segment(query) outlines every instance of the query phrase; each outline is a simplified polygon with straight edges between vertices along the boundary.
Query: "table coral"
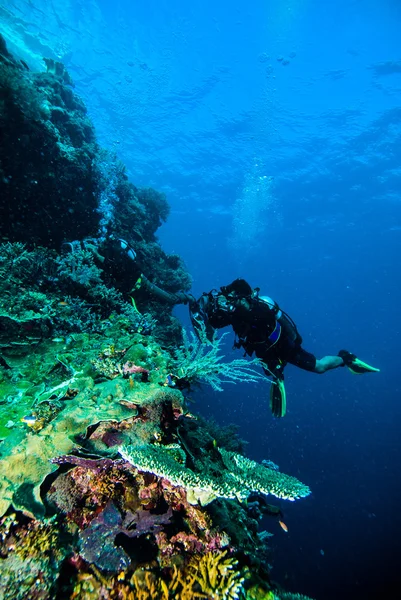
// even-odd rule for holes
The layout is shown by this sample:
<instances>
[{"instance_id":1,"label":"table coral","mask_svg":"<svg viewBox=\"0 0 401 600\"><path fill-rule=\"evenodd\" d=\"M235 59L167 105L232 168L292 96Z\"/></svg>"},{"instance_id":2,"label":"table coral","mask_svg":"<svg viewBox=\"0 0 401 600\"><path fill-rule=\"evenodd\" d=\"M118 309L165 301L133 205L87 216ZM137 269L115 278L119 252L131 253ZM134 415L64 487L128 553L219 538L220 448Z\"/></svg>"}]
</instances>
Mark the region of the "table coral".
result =
<instances>
[{"instance_id":1,"label":"table coral","mask_svg":"<svg viewBox=\"0 0 401 600\"><path fill-rule=\"evenodd\" d=\"M206 505L215 499L220 498L245 500L251 492L257 492L274 495L280 498L292 500L306 496L310 493L310 489L293 477L265 467L238 454L221 449L220 451L225 468L217 475L194 472L183 464L169 447L153 444L141 446L123 446L119 448L120 455L141 471L149 472L169 481L174 485L185 488L187 492L187 498L190 503Z\"/></svg>"},{"instance_id":2,"label":"table coral","mask_svg":"<svg viewBox=\"0 0 401 600\"><path fill-rule=\"evenodd\" d=\"M303 484L294 477L282 473L277 470L266 467L239 454L221 448L219 451L223 459L225 467L229 470L230 474L240 485L244 485L248 488L249 492L259 492L266 495L271 494L278 498L290 500L308 496L311 492L309 487Z\"/></svg>"}]
</instances>

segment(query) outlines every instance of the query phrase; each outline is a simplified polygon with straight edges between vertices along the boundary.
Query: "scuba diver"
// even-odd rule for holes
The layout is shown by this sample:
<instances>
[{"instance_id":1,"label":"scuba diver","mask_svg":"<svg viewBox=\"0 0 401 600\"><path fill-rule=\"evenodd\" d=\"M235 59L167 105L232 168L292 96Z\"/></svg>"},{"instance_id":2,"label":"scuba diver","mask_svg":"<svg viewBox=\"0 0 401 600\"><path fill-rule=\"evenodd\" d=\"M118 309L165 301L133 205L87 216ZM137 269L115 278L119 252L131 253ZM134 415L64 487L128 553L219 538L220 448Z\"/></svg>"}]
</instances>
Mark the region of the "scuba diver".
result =
<instances>
[{"instance_id":1,"label":"scuba diver","mask_svg":"<svg viewBox=\"0 0 401 600\"><path fill-rule=\"evenodd\" d=\"M286 412L286 396L284 384L284 368L289 363L308 371L320 374L333 369L346 366L353 374L361 374L369 372L378 372L379 370L363 362L348 350L340 350L337 356L328 356L318 359L302 347L302 339L294 322L289 315L282 310L275 301L266 296L261 296L259 287L254 289L243 279L236 279L230 284L202 295L196 303L190 304L191 320L196 331L205 328L208 339L212 339L215 330L227 326L232 326L236 337L234 347L244 349L246 354L260 358L264 364L264 371L271 378L270 405L273 415L282 418Z\"/></svg>"}]
</instances>

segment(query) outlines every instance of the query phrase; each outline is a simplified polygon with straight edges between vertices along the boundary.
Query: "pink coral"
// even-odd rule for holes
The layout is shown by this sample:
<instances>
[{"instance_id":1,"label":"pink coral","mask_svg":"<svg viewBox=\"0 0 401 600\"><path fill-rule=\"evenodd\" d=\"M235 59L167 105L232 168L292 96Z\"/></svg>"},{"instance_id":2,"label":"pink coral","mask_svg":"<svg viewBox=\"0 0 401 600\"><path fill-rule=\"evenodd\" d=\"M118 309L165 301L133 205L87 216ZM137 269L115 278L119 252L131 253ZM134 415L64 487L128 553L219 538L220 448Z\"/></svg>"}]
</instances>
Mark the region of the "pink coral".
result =
<instances>
[{"instance_id":1,"label":"pink coral","mask_svg":"<svg viewBox=\"0 0 401 600\"><path fill-rule=\"evenodd\" d=\"M123 375L127 376L127 375L139 373L147 375L149 374L149 370L146 369L140 366L136 365L130 361L128 361L122 365L122 369Z\"/></svg>"}]
</instances>

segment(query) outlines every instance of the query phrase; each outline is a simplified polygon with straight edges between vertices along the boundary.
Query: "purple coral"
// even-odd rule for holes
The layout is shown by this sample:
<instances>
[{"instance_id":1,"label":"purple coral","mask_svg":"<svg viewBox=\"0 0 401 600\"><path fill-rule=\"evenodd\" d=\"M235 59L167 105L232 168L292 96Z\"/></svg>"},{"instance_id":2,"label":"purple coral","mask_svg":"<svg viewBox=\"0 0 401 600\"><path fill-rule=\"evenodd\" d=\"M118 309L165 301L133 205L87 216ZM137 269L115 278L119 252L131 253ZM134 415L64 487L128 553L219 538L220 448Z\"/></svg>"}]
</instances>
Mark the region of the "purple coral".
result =
<instances>
[{"instance_id":1,"label":"purple coral","mask_svg":"<svg viewBox=\"0 0 401 600\"><path fill-rule=\"evenodd\" d=\"M91 459L80 457L73 455L63 455L51 459L51 462L59 465L66 464L74 465L93 470L97 473L103 472L112 467L117 467L124 461L117 461L110 459L106 458L98 459Z\"/></svg>"},{"instance_id":2,"label":"purple coral","mask_svg":"<svg viewBox=\"0 0 401 600\"><path fill-rule=\"evenodd\" d=\"M171 508L166 513L159 515L153 514L146 510L141 509L133 513L128 511L124 519L113 503L109 501L104 510L94 519L86 529L79 534L81 545L81 556L87 561L94 564L99 568L106 571L117 572L127 568L131 562L128 555L123 549L115 544L116 538L121 533L131 538L139 537L144 534L153 534L159 531L163 525L169 523L172 516Z\"/></svg>"}]
</instances>

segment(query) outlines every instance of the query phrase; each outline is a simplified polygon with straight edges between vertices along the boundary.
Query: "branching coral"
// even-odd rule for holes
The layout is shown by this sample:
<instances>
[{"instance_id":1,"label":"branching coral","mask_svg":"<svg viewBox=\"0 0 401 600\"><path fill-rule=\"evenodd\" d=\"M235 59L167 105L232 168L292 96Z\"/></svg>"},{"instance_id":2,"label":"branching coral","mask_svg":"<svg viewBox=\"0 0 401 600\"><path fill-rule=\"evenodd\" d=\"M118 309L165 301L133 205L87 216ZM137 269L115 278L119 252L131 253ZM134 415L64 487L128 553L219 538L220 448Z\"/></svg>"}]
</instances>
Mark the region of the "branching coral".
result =
<instances>
[{"instance_id":1,"label":"branching coral","mask_svg":"<svg viewBox=\"0 0 401 600\"><path fill-rule=\"evenodd\" d=\"M192 561L189 566L189 574L187 577L190 581L194 580L199 585L202 592L205 593L207 598L211 600L233 600L238 599L243 591L244 576L238 569L238 560L227 556L227 550L220 553L210 553L200 558Z\"/></svg>"},{"instance_id":2,"label":"branching coral","mask_svg":"<svg viewBox=\"0 0 401 600\"><path fill-rule=\"evenodd\" d=\"M100 319L114 310L122 317L131 331L137 331L142 318L114 287L104 285L102 269L95 264L93 253L87 248L83 248L76 242L68 244L74 250L67 254L58 257L55 251L39 247L28 249L24 244L16 242L0 244L0 315L3 320L8 319L1 327L2 337L10 339L20 323L19 337L38 342L45 337L63 335L68 332L96 331L101 333L106 327Z\"/></svg>"},{"instance_id":3,"label":"branching coral","mask_svg":"<svg viewBox=\"0 0 401 600\"><path fill-rule=\"evenodd\" d=\"M95 265L93 253L77 245L72 251L58 258L58 275L61 279L70 280L75 283L87 288L102 282L101 275L101 270Z\"/></svg>"}]
</instances>

